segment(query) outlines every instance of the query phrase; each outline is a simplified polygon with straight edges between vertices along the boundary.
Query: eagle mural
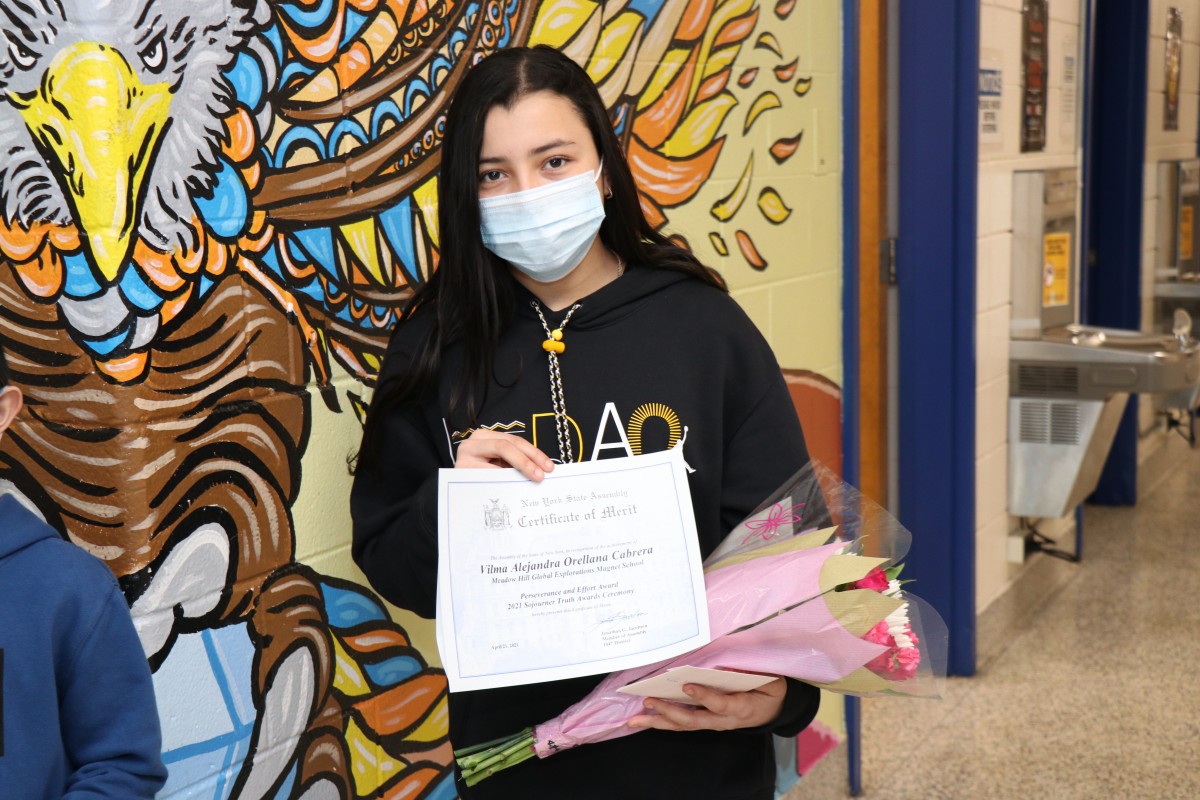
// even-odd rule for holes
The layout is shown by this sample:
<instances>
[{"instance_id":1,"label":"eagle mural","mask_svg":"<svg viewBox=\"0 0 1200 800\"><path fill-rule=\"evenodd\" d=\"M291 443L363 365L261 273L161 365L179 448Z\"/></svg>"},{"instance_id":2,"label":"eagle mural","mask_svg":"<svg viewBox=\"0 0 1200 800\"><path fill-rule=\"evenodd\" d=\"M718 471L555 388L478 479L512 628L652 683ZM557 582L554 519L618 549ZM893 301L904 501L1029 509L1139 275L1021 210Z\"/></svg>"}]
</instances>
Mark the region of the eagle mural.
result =
<instances>
[{"instance_id":1,"label":"eagle mural","mask_svg":"<svg viewBox=\"0 0 1200 800\"><path fill-rule=\"evenodd\" d=\"M367 587L321 574L297 559L292 507L300 490L302 461L331 454L308 453L314 403L360 416L398 311L437 265L436 184L447 99L471 64L506 46L544 42L565 50L595 78L629 154L647 215L659 226L704 185L722 150L734 60L759 23L756 0L224 0L13 0L0 6L0 336L28 406L0 447L0 489L23 494L65 536L104 560L120 578L157 680L173 797L453 797L445 716L446 684Z\"/></svg>"}]
</instances>

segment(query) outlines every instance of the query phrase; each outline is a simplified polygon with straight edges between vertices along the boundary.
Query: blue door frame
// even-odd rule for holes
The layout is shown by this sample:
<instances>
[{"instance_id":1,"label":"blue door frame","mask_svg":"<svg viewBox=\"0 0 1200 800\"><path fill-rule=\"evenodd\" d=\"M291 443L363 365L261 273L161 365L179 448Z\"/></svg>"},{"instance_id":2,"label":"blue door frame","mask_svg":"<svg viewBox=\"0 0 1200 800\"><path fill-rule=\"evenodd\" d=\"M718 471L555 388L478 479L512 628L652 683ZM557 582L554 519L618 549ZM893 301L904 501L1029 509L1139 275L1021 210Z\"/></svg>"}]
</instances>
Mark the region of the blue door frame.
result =
<instances>
[{"instance_id":1,"label":"blue door frame","mask_svg":"<svg viewBox=\"0 0 1200 800\"><path fill-rule=\"evenodd\" d=\"M842 0L842 72L843 234L842 304L843 312L843 415L842 419L843 463L843 479L856 487L860 480L859 399L859 298L858 287L859 257L858 246L859 166L857 160L859 141L858 99L859 21L857 0ZM844 709L847 738L848 779L851 796L861 795L861 706L858 697L845 696Z\"/></svg>"},{"instance_id":2,"label":"blue door frame","mask_svg":"<svg viewBox=\"0 0 1200 800\"><path fill-rule=\"evenodd\" d=\"M1147 79L1149 35L1149 3L1124 0L1097 0L1089 9L1092 38L1086 75L1088 83L1085 134L1084 238L1087 255L1081 277L1081 316L1084 323L1137 330L1141 323L1141 280L1143 189L1146 131ZM1089 502L1106 505L1132 505L1136 502L1138 396L1133 395L1126 408L1098 484Z\"/></svg>"},{"instance_id":3,"label":"blue door frame","mask_svg":"<svg viewBox=\"0 0 1200 800\"><path fill-rule=\"evenodd\" d=\"M899 235L896 248L899 289L899 516L914 535L914 545L906 560L906 574L919 581L920 592L943 616L950 632L949 672L968 676L975 672L974 534L975 464L975 331L977 135L978 4L947 4L938 0L905 0L899 4L899 75L888 78L899 82ZM854 485L860 478L859 408L858 253L858 3L846 0L843 4L843 430L845 479ZM852 796L861 795L861 718L858 698L845 698L850 789Z\"/></svg>"},{"instance_id":4,"label":"blue door frame","mask_svg":"<svg viewBox=\"0 0 1200 800\"><path fill-rule=\"evenodd\" d=\"M913 547L906 560L906 575L916 579L915 587L942 615L949 630L949 673L968 676L975 672L975 357L978 130L977 85L979 42L979 3L939 0L902 0L899 5L898 197L899 231L896 250L899 299L899 518L913 533Z\"/></svg>"}]
</instances>

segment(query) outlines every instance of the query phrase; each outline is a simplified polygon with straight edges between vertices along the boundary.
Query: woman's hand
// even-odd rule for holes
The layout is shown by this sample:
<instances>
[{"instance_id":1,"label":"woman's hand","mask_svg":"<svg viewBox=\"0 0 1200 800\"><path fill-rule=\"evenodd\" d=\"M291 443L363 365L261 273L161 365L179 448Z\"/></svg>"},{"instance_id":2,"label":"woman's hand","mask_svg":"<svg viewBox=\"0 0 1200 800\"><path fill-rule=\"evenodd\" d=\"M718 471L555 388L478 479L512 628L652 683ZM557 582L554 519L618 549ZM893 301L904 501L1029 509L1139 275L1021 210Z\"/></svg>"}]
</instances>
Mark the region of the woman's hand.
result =
<instances>
[{"instance_id":1,"label":"woman's hand","mask_svg":"<svg viewBox=\"0 0 1200 800\"><path fill-rule=\"evenodd\" d=\"M458 445L455 468L515 468L531 481L540 482L554 467L553 461L534 445L523 438L510 434L497 432L481 428L474 431L469 438Z\"/></svg>"},{"instance_id":2,"label":"woman's hand","mask_svg":"<svg viewBox=\"0 0 1200 800\"><path fill-rule=\"evenodd\" d=\"M647 699L643 706L649 713L632 717L627 724L632 728L653 728L662 730L681 731L706 729L719 730L758 727L772 722L780 714L787 689L786 679L779 678L752 691L731 693L721 693L697 684L686 684L682 690L700 706L687 706L660 699Z\"/></svg>"}]
</instances>

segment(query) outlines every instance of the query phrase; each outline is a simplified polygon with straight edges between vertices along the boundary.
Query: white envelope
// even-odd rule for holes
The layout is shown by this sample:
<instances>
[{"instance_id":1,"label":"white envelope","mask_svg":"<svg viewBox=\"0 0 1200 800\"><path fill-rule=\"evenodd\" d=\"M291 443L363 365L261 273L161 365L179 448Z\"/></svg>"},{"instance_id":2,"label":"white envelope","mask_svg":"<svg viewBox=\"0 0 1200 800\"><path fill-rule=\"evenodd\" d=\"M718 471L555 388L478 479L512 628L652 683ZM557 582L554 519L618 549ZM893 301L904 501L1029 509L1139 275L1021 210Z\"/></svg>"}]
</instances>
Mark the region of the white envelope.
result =
<instances>
[{"instance_id":1,"label":"white envelope","mask_svg":"<svg viewBox=\"0 0 1200 800\"><path fill-rule=\"evenodd\" d=\"M632 683L618 689L621 693L664 699L692 705L699 704L683 692L683 684L698 684L725 693L750 691L775 680L775 676L684 666L671 669L664 673Z\"/></svg>"}]
</instances>

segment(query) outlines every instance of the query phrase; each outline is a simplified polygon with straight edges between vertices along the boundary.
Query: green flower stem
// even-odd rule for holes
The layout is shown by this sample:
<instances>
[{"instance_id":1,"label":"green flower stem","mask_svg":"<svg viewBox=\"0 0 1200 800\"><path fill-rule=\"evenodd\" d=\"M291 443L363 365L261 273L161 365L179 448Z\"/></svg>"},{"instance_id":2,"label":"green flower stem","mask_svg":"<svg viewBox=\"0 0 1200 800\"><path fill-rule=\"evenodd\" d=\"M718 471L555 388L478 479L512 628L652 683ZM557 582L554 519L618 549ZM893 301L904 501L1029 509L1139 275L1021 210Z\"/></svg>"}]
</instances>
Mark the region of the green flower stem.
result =
<instances>
[{"instance_id":1,"label":"green flower stem","mask_svg":"<svg viewBox=\"0 0 1200 800\"><path fill-rule=\"evenodd\" d=\"M460 759L465 756L469 756L478 753L482 751L494 749L498 746L506 746L516 741L532 736L532 727L528 727L517 733L504 736L482 743L454 750L454 754L456 758Z\"/></svg>"},{"instance_id":2,"label":"green flower stem","mask_svg":"<svg viewBox=\"0 0 1200 800\"><path fill-rule=\"evenodd\" d=\"M535 757L533 732L530 727L515 735L501 738L482 744L456 750L455 755L458 766L464 780L468 786L472 786L490 775Z\"/></svg>"}]
</instances>

